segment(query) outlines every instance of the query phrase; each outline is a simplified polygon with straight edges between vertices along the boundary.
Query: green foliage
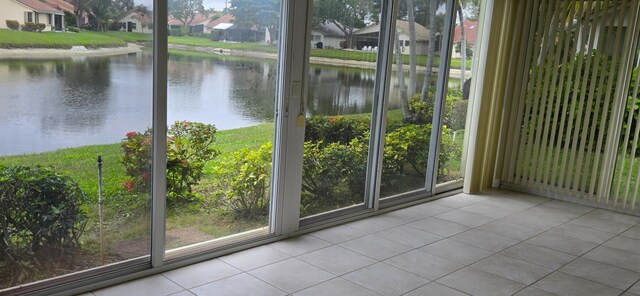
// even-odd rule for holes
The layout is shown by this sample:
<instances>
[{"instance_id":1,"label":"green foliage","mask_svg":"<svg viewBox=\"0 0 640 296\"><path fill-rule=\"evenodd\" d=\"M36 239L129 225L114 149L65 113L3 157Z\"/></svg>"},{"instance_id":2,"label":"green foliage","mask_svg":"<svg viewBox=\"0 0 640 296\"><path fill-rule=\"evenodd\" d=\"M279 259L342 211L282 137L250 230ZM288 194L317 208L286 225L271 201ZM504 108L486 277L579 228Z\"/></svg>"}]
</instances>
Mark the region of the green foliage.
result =
<instances>
[{"instance_id":1,"label":"green foliage","mask_svg":"<svg viewBox=\"0 0 640 296\"><path fill-rule=\"evenodd\" d=\"M0 166L0 251L0 262L28 259L33 254L46 254L50 256L61 253L80 244L78 240L83 233L85 224L85 214L81 208L85 200L84 194L76 182L70 178L57 172L50 168L40 167L14 166Z\"/></svg>"},{"instance_id":2,"label":"green foliage","mask_svg":"<svg viewBox=\"0 0 640 296\"><path fill-rule=\"evenodd\" d=\"M346 144L336 142L330 143L305 141L303 167L302 186L303 190L301 211L303 216L313 213L354 204L362 200L364 193L364 186L367 162L367 146L360 138L355 138Z\"/></svg>"},{"instance_id":3,"label":"green foliage","mask_svg":"<svg viewBox=\"0 0 640 296\"><path fill-rule=\"evenodd\" d=\"M74 27L67 27L67 31L75 33L79 33L81 31L78 28Z\"/></svg>"},{"instance_id":4,"label":"green foliage","mask_svg":"<svg viewBox=\"0 0 640 296\"><path fill-rule=\"evenodd\" d=\"M213 146L216 130L213 125L184 121L177 121L169 129L167 143L167 196L170 203L194 201L197 197L192 188L201 180L205 164L215 158L220 153ZM151 181L150 175L151 169L151 131L146 131L145 133L129 132L121 144L124 154L122 161L129 179L121 184L130 191L145 192L150 191Z\"/></svg>"},{"instance_id":5,"label":"green foliage","mask_svg":"<svg viewBox=\"0 0 640 296\"><path fill-rule=\"evenodd\" d=\"M427 92L427 100L421 100L419 93L412 96L409 100L409 110L411 113L411 119L409 123L421 124L424 123L431 123L433 118L434 108L434 104L431 98L435 98L435 90L430 88Z\"/></svg>"},{"instance_id":6,"label":"green foliage","mask_svg":"<svg viewBox=\"0 0 640 296\"><path fill-rule=\"evenodd\" d=\"M353 118L341 116L313 116L307 120L305 128L305 141L317 142L324 141L326 144L335 142L345 144L349 143L353 138L364 138L369 130L369 118L363 117L359 117Z\"/></svg>"},{"instance_id":7,"label":"green foliage","mask_svg":"<svg viewBox=\"0 0 640 296\"><path fill-rule=\"evenodd\" d=\"M46 28L46 24L37 23L29 22L25 22L23 26L22 27L22 31L31 32L41 32Z\"/></svg>"},{"instance_id":8,"label":"green foliage","mask_svg":"<svg viewBox=\"0 0 640 296\"><path fill-rule=\"evenodd\" d=\"M270 177L272 165L272 143L270 142L261 146L258 150L252 151L247 148L243 148L221 162L214 169L215 182L218 188L215 194L237 217L253 220L257 218L263 218L268 215L269 203L269 199Z\"/></svg>"},{"instance_id":9,"label":"green foliage","mask_svg":"<svg viewBox=\"0 0 640 296\"><path fill-rule=\"evenodd\" d=\"M169 0L168 3L169 14L176 19L181 21L185 28L190 26L197 13L204 13L205 10L203 4L203 0Z\"/></svg>"},{"instance_id":10,"label":"green foliage","mask_svg":"<svg viewBox=\"0 0 640 296\"><path fill-rule=\"evenodd\" d=\"M416 124L409 124L387 134L385 138L384 159L385 173L389 173L397 175L405 175L408 167L416 174L424 176L428 157L428 149L430 140L431 124L420 125Z\"/></svg>"},{"instance_id":11,"label":"green foliage","mask_svg":"<svg viewBox=\"0 0 640 296\"><path fill-rule=\"evenodd\" d=\"M467 60L468 59L473 58L473 45L467 43L466 55ZM462 47L461 42L457 42L455 45L455 50L457 53L461 53L461 49Z\"/></svg>"},{"instance_id":12,"label":"green foliage","mask_svg":"<svg viewBox=\"0 0 640 296\"><path fill-rule=\"evenodd\" d=\"M151 189L152 149L152 130L148 130L143 133L133 132L128 132L121 144L124 154L122 158L122 163L125 169L126 175L130 178L121 184L130 192L134 191L140 193L148 193Z\"/></svg>"},{"instance_id":13,"label":"green foliage","mask_svg":"<svg viewBox=\"0 0 640 296\"><path fill-rule=\"evenodd\" d=\"M235 16L234 24L243 29L249 29L256 25L259 31L264 31L264 27L268 29L271 35L272 40L278 40L277 32L279 27L280 17L280 0L231 0L230 3L229 13Z\"/></svg>"},{"instance_id":14,"label":"green foliage","mask_svg":"<svg viewBox=\"0 0 640 296\"><path fill-rule=\"evenodd\" d=\"M446 100L443 120L443 124L448 127L455 131L459 130L463 130L465 128L468 103L468 101L462 99L462 91L458 88L449 88Z\"/></svg>"},{"instance_id":15,"label":"green foliage","mask_svg":"<svg viewBox=\"0 0 640 296\"><path fill-rule=\"evenodd\" d=\"M189 201L195 197L192 191L192 187L199 182L203 175L204 164L209 161L214 159L220 152L213 147L216 129L213 125L184 121L181 122L175 122L170 128L168 132L167 157L167 190L169 200L176 201Z\"/></svg>"},{"instance_id":16,"label":"green foliage","mask_svg":"<svg viewBox=\"0 0 640 296\"><path fill-rule=\"evenodd\" d=\"M6 25L9 29L14 30L18 30L20 26L18 22L19 21L13 20L6 20Z\"/></svg>"},{"instance_id":17,"label":"green foliage","mask_svg":"<svg viewBox=\"0 0 640 296\"><path fill-rule=\"evenodd\" d=\"M172 36L185 36L188 34L188 30L186 28L182 27L178 28L171 28L169 31L169 35Z\"/></svg>"},{"instance_id":18,"label":"green foliage","mask_svg":"<svg viewBox=\"0 0 640 296\"><path fill-rule=\"evenodd\" d=\"M344 30L344 39L346 39L345 46L341 48L351 48L351 41L352 35L356 28L361 28L366 26L365 21L371 14L372 5L371 1L359 0L324 0L320 1L314 1L313 26L318 27L321 23L326 24L330 23L339 24Z\"/></svg>"}]
</instances>

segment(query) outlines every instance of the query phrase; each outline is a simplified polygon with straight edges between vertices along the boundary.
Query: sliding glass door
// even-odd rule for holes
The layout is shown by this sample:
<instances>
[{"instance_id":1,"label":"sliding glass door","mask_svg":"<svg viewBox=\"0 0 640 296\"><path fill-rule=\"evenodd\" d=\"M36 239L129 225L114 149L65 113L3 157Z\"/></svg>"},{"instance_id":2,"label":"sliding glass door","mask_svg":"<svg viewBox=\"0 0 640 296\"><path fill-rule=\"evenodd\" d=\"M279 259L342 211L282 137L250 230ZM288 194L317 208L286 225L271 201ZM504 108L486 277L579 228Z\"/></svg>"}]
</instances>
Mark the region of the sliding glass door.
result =
<instances>
[{"instance_id":1,"label":"sliding glass door","mask_svg":"<svg viewBox=\"0 0 640 296\"><path fill-rule=\"evenodd\" d=\"M209 241L217 246L225 245L220 239L239 235L262 235L270 233L268 227L272 178L272 164L278 59L281 10L281 1L267 0L263 1L231 1L224 13L196 13L194 19L202 19L205 24L199 32L185 32L183 20L173 16L170 20L168 69L167 132L167 187L166 246L169 259L185 251L189 252L188 246ZM176 14L169 5L169 13Z\"/></svg>"}]
</instances>

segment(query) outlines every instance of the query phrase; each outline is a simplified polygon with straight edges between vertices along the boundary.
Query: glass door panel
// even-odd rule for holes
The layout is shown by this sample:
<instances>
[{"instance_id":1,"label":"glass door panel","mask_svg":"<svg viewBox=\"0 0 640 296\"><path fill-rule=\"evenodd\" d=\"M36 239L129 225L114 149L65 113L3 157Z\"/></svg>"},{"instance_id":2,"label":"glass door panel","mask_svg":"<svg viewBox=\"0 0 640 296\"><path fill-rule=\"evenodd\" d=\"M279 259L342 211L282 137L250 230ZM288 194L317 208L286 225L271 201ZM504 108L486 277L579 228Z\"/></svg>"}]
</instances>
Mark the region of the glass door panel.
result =
<instances>
[{"instance_id":1,"label":"glass door panel","mask_svg":"<svg viewBox=\"0 0 640 296\"><path fill-rule=\"evenodd\" d=\"M463 147L467 114L467 110L472 79L472 63L475 53L475 44L479 42L477 38L479 19L479 12L480 2L476 3L470 1L462 7L456 7L455 26L453 40L453 49L451 53L451 60L447 95L445 99L442 136L440 146L437 180L437 184L443 184L462 180L464 173Z\"/></svg>"},{"instance_id":2,"label":"glass door panel","mask_svg":"<svg viewBox=\"0 0 640 296\"><path fill-rule=\"evenodd\" d=\"M150 245L150 202L152 102L152 52L143 46L152 40L148 21L152 8L147 6L113 7L114 15L125 15L109 33L103 23L81 17L74 18L71 10L55 5L57 13L35 13L32 19L37 24L24 24L24 16L20 14L15 22L26 30L0 29L5 44L15 43L13 47L28 47L21 52L0 53L0 181L0 290L132 259L136 262L149 261ZM41 32L26 32L33 26L44 28ZM67 50L69 42L77 46L74 50ZM45 50L32 47L59 48ZM62 17L67 12L70 17Z\"/></svg>"},{"instance_id":3,"label":"glass door panel","mask_svg":"<svg viewBox=\"0 0 640 296\"><path fill-rule=\"evenodd\" d=\"M388 197L416 190L425 190L428 158L434 108L437 98L436 94L438 73L445 58L440 56L445 16L445 4L438 1L415 2L410 0L400 6L396 22L396 37L394 43L394 71L391 80L392 85L387 112L387 122L381 183L381 197Z\"/></svg>"},{"instance_id":4,"label":"glass door panel","mask_svg":"<svg viewBox=\"0 0 640 296\"><path fill-rule=\"evenodd\" d=\"M181 9L169 6L170 24L168 71L168 118L166 251L195 244L247 233L269 234L269 210L274 130L274 115L277 75L277 66L280 14L280 1L261 0L257 1L230 1L225 12L196 13L192 21L178 17Z\"/></svg>"},{"instance_id":5,"label":"glass door panel","mask_svg":"<svg viewBox=\"0 0 640 296\"><path fill-rule=\"evenodd\" d=\"M363 204L364 198L371 115L373 106L379 31L380 27L377 20L372 19L374 2L354 1L355 5L337 5L332 1L315 0L313 4L313 25L311 33L311 44L306 115L307 119L305 133L301 206L301 218Z\"/></svg>"}]
</instances>

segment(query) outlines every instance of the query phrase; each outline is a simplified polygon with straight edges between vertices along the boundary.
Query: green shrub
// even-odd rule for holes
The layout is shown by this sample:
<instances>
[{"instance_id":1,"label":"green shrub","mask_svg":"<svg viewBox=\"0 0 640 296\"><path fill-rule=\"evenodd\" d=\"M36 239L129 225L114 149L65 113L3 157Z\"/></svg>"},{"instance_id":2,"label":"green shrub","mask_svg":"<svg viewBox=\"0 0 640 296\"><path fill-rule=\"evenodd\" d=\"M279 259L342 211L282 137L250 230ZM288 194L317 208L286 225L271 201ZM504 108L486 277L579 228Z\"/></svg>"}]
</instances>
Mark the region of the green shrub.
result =
<instances>
[{"instance_id":1,"label":"green shrub","mask_svg":"<svg viewBox=\"0 0 640 296\"><path fill-rule=\"evenodd\" d=\"M19 21L13 20L6 20L6 25L9 29L13 30L17 30L21 27L20 26L18 22Z\"/></svg>"},{"instance_id":2,"label":"green shrub","mask_svg":"<svg viewBox=\"0 0 640 296\"><path fill-rule=\"evenodd\" d=\"M167 196L170 203L191 201L198 197L192 192L192 187L198 183L202 177L204 165L215 158L219 153L213 146L216 130L213 125L184 121L177 121L168 129L167 148ZM122 184L130 191L149 192L151 184L151 131L146 131L145 133L129 132L121 144L124 154L122 161L129 179Z\"/></svg>"},{"instance_id":3,"label":"green shrub","mask_svg":"<svg viewBox=\"0 0 640 296\"><path fill-rule=\"evenodd\" d=\"M46 24L37 23L29 22L25 22L23 26L22 27L22 31L33 32L40 32L46 28Z\"/></svg>"},{"instance_id":4,"label":"green shrub","mask_svg":"<svg viewBox=\"0 0 640 296\"><path fill-rule=\"evenodd\" d=\"M188 34L188 30L185 28L171 28L168 33L169 33L170 36L184 36Z\"/></svg>"},{"instance_id":5,"label":"green shrub","mask_svg":"<svg viewBox=\"0 0 640 296\"><path fill-rule=\"evenodd\" d=\"M352 118L341 116L313 116L307 120L305 128L305 141L318 142L322 141L326 144L337 143L347 144L356 138L364 138L369 130L369 118L361 117Z\"/></svg>"},{"instance_id":6,"label":"green shrub","mask_svg":"<svg viewBox=\"0 0 640 296\"><path fill-rule=\"evenodd\" d=\"M464 130L454 131L457 133L454 141L453 136L455 132L445 126L443 128L439 156L438 181L441 182L449 181L458 177L460 173L460 165L462 154L462 150L464 134Z\"/></svg>"},{"instance_id":7,"label":"green shrub","mask_svg":"<svg viewBox=\"0 0 640 296\"><path fill-rule=\"evenodd\" d=\"M32 254L46 254L46 256L53 256L79 245L79 239L83 232L86 222L85 214L81 207L85 200L84 194L76 182L69 177L56 172L52 168L19 166L0 166L0 241L0 261L21 260L27 258Z\"/></svg>"},{"instance_id":8,"label":"green shrub","mask_svg":"<svg viewBox=\"0 0 640 296\"><path fill-rule=\"evenodd\" d=\"M350 205L362 201L363 196L367 162L367 145L361 140L356 138L347 144L337 142L326 144L322 141L316 142L305 142L304 153L302 183L303 194L302 207L303 214L311 212L315 213L319 209L325 210Z\"/></svg>"},{"instance_id":9,"label":"green shrub","mask_svg":"<svg viewBox=\"0 0 640 296\"><path fill-rule=\"evenodd\" d=\"M428 149L430 140L431 124L420 125L414 124L410 124L396 130L387 134L385 138L384 159L385 172L397 175L406 175L406 168L411 168L415 174L424 175L428 158Z\"/></svg>"},{"instance_id":10,"label":"green shrub","mask_svg":"<svg viewBox=\"0 0 640 296\"><path fill-rule=\"evenodd\" d=\"M147 193L151 191L152 147L152 134L151 130L148 130L143 133L133 132L128 132L125 139L120 143L124 153L122 160L122 163L125 169L125 172L129 179L121 184L130 192Z\"/></svg>"},{"instance_id":11,"label":"green shrub","mask_svg":"<svg viewBox=\"0 0 640 296\"><path fill-rule=\"evenodd\" d=\"M67 27L67 31L77 33L81 32L80 31L80 29L75 27Z\"/></svg>"},{"instance_id":12,"label":"green shrub","mask_svg":"<svg viewBox=\"0 0 640 296\"><path fill-rule=\"evenodd\" d=\"M267 216L269 207L269 199L270 177L272 165L272 143L270 142L263 145L256 151L252 151L246 148L236 152L230 157L221 162L214 169L215 181L218 188L216 195L225 203L226 207L236 214L237 217L245 218L251 220Z\"/></svg>"},{"instance_id":13,"label":"green shrub","mask_svg":"<svg viewBox=\"0 0 640 296\"><path fill-rule=\"evenodd\" d=\"M462 93L460 89L455 88L451 88L448 92L446 101L443 120L443 124L453 130L461 130L465 128L468 103L468 101L462 99Z\"/></svg>"}]
</instances>

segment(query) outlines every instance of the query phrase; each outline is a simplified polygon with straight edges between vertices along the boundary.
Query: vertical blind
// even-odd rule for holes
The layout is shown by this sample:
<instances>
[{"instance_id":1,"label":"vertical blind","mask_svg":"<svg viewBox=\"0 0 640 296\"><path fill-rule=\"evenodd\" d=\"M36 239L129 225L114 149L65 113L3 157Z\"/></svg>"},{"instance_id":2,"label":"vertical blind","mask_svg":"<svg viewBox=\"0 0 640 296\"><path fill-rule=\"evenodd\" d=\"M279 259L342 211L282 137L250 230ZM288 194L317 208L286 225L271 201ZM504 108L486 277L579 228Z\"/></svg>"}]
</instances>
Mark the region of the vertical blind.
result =
<instances>
[{"instance_id":1,"label":"vertical blind","mask_svg":"<svg viewBox=\"0 0 640 296\"><path fill-rule=\"evenodd\" d=\"M636 207L640 182L640 152L639 145L640 127L637 121L640 117L637 71L638 64L638 15L640 0L607 1L595 0L574 1L532 0L520 2L517 10L520 30L513 34L514 42L520 42L519 54L512 54L511 62L515 75L506 82L507 91L504 99L512 102L511 114L504 126L507 135L501 179L501 183L507 187L535 192L552 197L579 199L604 206L633 211Z\"/></svg>"}]
</instances>

